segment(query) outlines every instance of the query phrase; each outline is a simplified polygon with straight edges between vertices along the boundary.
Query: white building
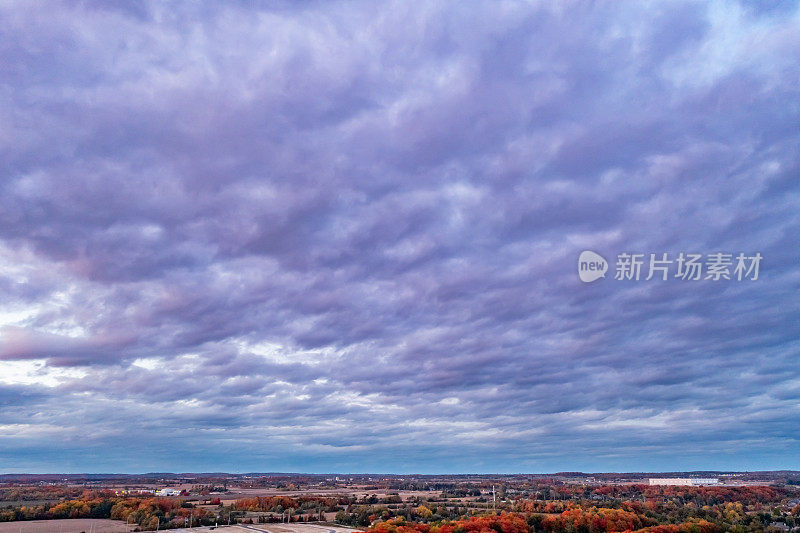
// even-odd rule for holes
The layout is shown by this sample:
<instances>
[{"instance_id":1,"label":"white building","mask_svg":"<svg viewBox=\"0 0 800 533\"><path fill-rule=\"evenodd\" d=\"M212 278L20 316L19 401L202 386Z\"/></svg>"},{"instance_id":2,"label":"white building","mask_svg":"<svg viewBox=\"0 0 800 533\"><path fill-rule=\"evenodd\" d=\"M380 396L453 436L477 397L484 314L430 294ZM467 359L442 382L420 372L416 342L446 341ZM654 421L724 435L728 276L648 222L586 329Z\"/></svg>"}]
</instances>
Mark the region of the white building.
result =
<instances>
[{"instance_id":1,"label":"white building","mask_svg":"<svg viewBox=\"0 0 800 533\"><path fill-rule=\"evenodd\" d=\"M684 486L718 485L718 478L649 478L649 485Z\"/></svg>"},{"instance_id":2,"label":"white building","mask_svg":"<svg viewBox=\"0 0 800 533\"><path fill-rule=\"evenodd\" d=\"M181 491L177 489L169 488L164 488L159 490L155 493L155 494L159 496L179 496L181 493Z\"/></svg>"}]
</instances>

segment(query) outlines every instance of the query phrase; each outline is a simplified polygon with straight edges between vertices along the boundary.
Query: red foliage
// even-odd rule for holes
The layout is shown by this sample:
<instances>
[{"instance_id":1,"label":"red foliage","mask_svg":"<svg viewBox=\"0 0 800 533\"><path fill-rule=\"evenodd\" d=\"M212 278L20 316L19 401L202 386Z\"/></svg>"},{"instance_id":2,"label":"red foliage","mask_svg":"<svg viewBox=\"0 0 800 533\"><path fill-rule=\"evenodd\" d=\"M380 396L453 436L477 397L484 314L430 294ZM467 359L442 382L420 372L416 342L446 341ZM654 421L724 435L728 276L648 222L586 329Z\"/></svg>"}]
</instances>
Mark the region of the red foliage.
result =
<instances>
[{"instance_id":1,"label":"red foliage","mask_svg":"<svg viewBox=\"0 0 800 533\"><path fill-rule=\"evenodd\" d=\"M619 509L593 508L586 510L578 508L573 508L556 515L548 515L542 521L542 527L547 531L586 531L592 533L601 533L637 530L649 524L643 523L643 518L633 512Z\"/></svg>"},{"instance_id":2,"label":"red foliage","mask_svg":"<svg viewBox=\"0 0 800 533\"><path fill-rule=\"evenodd\" d=\"M262 511L269 511L279 506L285 509L296 508L300 507L298 501L292 498L283 496L274 496L272 497L259 497L238 499L234 504L235 509L239 510Z\"/></svg>"},{"instance_id":3,"label":"red foliage","mask_svg":"<svg viewBox=\"0 0 800 533\"><path fill-rule=\"evenodd\" d=\"M394 519L378 523L369 530L379 533L529 533L529 529L524 516L516 513L503 513L499 515L493 515L477 517L472 517L468 520L462 520L447 522L439 526L432 526L421 523L407 523L400 519Z\"/></svg>"}]
</instances>

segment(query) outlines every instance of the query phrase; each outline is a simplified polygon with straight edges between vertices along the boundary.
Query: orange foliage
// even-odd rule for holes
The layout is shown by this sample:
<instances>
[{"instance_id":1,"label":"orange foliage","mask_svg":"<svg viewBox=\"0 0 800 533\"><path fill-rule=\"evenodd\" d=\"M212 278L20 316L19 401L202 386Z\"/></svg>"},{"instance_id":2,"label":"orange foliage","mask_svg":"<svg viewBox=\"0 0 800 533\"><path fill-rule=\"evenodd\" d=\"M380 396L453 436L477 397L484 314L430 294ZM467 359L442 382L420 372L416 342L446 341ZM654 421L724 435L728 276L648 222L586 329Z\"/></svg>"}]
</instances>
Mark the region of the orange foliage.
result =
<instances>
[{"instance_id":1,"label":"orange foliage","mask_svg":"<svg viewBox=\"0 0 800 533\"><path fill-rule=\"evenodd\" d=\"M441 525L431 525L420 523L405 523L401 517L383 522L379 522L369 530L378 533L529 533L529 529L524 516L514 513L503 513L499 516L494 515L475 517L465 520L446 522Z\"/></svg>"},{"instance_id":2,"label":"orange foliage","mask_svg":"<svg viewBox=\"0 0 800 533\"><path fill-rule=\"evenodd\" d=\"M269 511L279 506L285 509L296 508L300 507L298 501L292 498L283 496L274 496L272 497L259 497L238 499L234 504L234 508L238 510L261 511Z\"/></svg>"},{"instance_id":3,"label":"orange foliage","mask_svg":"<svg viewBox=\"0 0 800 533\"><path fill-rule=\"evenodd\" d=\"M578 508L573 508L556 515L547 515L542 521L542 527L548 531L586 531L592 533L600 533L630 531L639 529L650 524L643 523L643 518L634 512L619 509L593 508L586 510Z\"/></svg>"}]
</instances>

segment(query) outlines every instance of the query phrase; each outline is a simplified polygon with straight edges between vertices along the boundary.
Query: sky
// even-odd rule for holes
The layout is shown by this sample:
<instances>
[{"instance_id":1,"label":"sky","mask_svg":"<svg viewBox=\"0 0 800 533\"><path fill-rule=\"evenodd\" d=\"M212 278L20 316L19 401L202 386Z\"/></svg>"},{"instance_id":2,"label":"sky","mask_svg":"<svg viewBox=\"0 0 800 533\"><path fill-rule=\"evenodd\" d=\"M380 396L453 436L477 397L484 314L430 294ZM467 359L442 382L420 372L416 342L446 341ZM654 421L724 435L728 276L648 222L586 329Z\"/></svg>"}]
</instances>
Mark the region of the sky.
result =
<instances>
[{"instance_id":1,"label":"sky","mask_svg":"<svg viewBox=\"0 0 800 533\"><path fill-rule=\"evenodd\" d=\"M436 473L800 469L800 5L795 2L481 2L146 2L34 2L0 1L0 472L138 472L161 471ZM606 277L583 283L577 259L587 249L605 259ZM680 277L678 257L700 253L701 279ZM624 254L643 254L640 279L624 270ZM717 253L730 254L725 276L711 277ZM648 280L651 256L672 262ZM739 253L752 269L735 271Z\"/></svg>"}]
</instances>

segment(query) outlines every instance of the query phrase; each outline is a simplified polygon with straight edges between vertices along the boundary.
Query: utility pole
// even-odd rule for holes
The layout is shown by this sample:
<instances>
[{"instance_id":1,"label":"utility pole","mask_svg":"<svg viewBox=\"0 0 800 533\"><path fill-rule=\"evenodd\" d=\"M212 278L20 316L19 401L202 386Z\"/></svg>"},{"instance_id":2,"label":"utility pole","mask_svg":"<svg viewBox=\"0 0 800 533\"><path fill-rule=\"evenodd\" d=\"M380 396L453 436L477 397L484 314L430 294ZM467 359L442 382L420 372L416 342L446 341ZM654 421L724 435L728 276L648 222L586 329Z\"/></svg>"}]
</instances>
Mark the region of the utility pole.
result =
<instances>
[{"instance_id":1,"label":"utility pole","mask_svg":"<svg viewBox=\"0 0 800 533\"><path fill-rule=\"evenodd\" d=\"M493 500L493 509L496 514L496 500L495 487L493 484L492 488Z\"/></svg>"}]
</instances>

